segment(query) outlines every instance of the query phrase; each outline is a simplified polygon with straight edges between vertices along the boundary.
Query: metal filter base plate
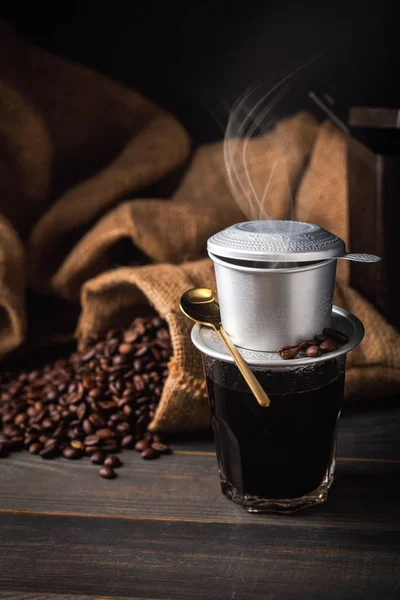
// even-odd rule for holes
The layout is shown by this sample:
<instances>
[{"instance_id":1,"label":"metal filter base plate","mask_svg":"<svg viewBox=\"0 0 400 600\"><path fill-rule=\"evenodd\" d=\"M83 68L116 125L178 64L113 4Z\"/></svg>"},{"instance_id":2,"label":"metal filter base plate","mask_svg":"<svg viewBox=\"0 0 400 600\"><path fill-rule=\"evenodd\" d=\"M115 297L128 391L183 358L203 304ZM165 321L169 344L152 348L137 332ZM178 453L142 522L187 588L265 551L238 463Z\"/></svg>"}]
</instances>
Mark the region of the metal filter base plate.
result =
<instances>
[{"instance_id":1,"label":"metal filter base plate","mask_svg":"<svg viewBox=\"0 0 400 600\"><path fill-rule=\"evenodd\" d=\"M238 347L240 353L248 364L255 366L270 366L275 368L299 365L307 365L335 358L352 350L361 342L364 336L364 328L361 322L356 316L341 308L333 305L332 316L332 328L347 335L349 339L347 343L340 345L337 350L327 353L315 358L311 358L304 355L298 358L287 360L283 360L274 352L267 352L255 351ZM202 353L227 362L233 363L233 360L220 337L213 329L195 324L192 330L191 338L193 343Z\"/></svg>"}]
</instances>

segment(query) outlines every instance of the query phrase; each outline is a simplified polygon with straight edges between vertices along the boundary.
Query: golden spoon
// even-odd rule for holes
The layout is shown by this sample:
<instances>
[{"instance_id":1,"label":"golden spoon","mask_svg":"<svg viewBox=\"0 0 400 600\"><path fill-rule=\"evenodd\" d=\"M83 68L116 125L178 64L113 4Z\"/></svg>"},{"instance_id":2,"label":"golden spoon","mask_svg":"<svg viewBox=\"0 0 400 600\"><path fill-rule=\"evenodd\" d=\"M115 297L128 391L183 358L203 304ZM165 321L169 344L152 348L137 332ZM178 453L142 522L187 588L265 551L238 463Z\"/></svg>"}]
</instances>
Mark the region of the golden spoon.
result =
<instances>
[{"instance_id":1,"label":"golden spoon","mask_svg":"<svg viewBox=\"0 0 400 600\"><path fill-rule=\"evenodd\" d=\"M233 358L238 368L258 402L261 406L268 407L270 404L270 399L263 389L245 361L242 357L224 329L222 328L221 321L220 309L216 292L208 288L194 288L186 292L181 296L180 303L180 307L183 313L192 320L202 325L213 328L219 334Z\"/></svg>"}]
</instances>

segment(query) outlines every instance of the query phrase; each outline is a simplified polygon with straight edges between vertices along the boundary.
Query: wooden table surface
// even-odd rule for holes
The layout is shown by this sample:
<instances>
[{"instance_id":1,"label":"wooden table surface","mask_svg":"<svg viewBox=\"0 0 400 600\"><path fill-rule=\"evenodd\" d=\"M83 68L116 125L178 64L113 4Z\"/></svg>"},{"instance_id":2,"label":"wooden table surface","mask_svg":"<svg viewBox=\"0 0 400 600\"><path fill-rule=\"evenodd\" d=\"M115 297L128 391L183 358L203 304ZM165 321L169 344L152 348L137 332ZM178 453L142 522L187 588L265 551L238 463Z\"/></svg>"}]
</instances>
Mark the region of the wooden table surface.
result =
<instances>
[{"instance_id":1,"label":"wooden table surface","mask_svg":"<svg viewBox=\"0 0 400 600\"><path fill-rule=\"evenodd\" d=\"M377 400L369 406L353 405L342 415L338 442L336 478L326 505L287 516L251 515L221 495L218 481L214 448L211 439L176 439L173 444L176 453L151 462L144 461L133 451L123 453L125 466L114 481L101 480L87 459L72 463L64 459L46 461L25 452L0 461L0 597L15 600L69 599L82 600L89 598L204 599L396 599L400 598L400 522L399 518L400 472L400 399Z\"/></svg>"}]
</instances>

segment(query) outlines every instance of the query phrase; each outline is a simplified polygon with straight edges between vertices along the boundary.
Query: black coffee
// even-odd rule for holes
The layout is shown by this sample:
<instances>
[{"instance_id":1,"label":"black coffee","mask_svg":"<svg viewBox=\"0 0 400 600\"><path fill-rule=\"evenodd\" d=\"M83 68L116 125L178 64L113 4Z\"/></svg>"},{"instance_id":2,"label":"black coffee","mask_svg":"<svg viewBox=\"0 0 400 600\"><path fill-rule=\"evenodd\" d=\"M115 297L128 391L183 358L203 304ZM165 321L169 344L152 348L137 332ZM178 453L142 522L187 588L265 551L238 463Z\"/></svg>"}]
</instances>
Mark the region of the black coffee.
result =
<instances>
[{"instance_id":1,"label":"black coffee","mask_svg":"<svg viewBox=\"0 0 400 600\"><path fill-rule=\"evenodd\" d=\"M216 359L205 357L207 381L218 460L221 473L223 493L229 485L241 496L248 495L269 499L283 499L298 498L318 488L324 479L334 451L337 421L339 416L343 397L344 377L344 359L328 360L317 365L272 371L254 369L256 376L270 397L271 405L267 408L261 407L253 396L236 368L232 365Z\"/></svg>"}]
</instances>

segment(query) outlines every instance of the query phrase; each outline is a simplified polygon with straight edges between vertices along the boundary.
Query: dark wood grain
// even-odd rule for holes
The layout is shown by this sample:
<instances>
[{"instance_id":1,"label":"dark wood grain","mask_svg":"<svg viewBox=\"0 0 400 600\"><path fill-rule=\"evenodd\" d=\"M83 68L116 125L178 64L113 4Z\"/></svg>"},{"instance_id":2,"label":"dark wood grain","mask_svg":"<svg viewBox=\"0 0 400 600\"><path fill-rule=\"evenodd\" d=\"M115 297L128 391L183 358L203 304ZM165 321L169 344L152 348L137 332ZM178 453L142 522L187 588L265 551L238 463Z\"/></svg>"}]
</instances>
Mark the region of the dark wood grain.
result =
<instances>
[{"instance_id":1,"label":"dark wood grain","mask_svg":"<svg viewBox=\"0 0 400 600\"><path fill-rule=\"evenodd\" d=\"M339 421L339 428L337 450L337 456L388 459L386 460L400 459L400 396L388 398L374 398L368 401L353 400L345 404L345 408Z\"/></svg>"},{"instance_id":2,"label":"dark wood grain","mask_svg":"<svg viewBox=\"0 0 400 600\"><path fill-rule=\"evenodd\" d=\"M51 462L22 453L0 464L0 512L25 511L55 514L95 515L112 517L193 520L226 523L255 523L264 524L274 522L274 517L262 515L250 515L240 507L225 499L220 490L215 455L173 455L151 463L142 460L136 452L124 453L125 468L119 471L119 479L109 482L98 477L96 468L87 461L72 464L64 459ZM338 462L336 477L327 505L295 514L283 520L287 527L318 528L321 524L332 523L345 526L350 519L354 528L380 528L385 526L398 529L400 525L400 506L397 500L400 495L400 463L343 460Z\"/></svg>"},{"instance_id":3,"label":"dark wood grain","mask_svg":"<svg viewBox=\"0 0 400 600\"><path fill-rule=\"evenodd\" d=\"M221 495L213 443L208 434L174 441L176 454L148 463L133 451L123 453L124 467L115 481L103 481L87 459L72 463L64 459L46 461L24 452L0 461L0 597L10 600L83 600L122 597L156 599L265 599L284 600L293 598L352 599L398 598L400 581L397 575L400 565L400 452L400 406L396 401L378 401L374 407L358 404L348 405L341 420L336 477L326 505L284 517L271 515L251 515Z\"/></svg>"},{"instance_id":4,"label":"dark wood grain","mask_svg":"<svg viewBox=\"0 0 400 600\"><path fill-rule=\"evenodd\" d=\"M71 593L65 594L56 594L49 592L27 592L11 590L10 591L0 590L0 599L3 600L78 600L102 600L155 600L151 598L141 596L140 598L132 596L118 596L96 595L95 597L90 595L72 594ZM159 597L157 600L171 600L165 597L161 599Z\"/></svg>"},{"instance_id":5,"label":"dark wood grain","mask_svg":"<svg viewBox=\"0 0 400 600\"><path fill-rule=\"evenodd\" d=\"M139 521L18 515L2 515L0 519L0 537L1 589L14 589L17 581L21 590L98 595L125 595L156 598L192 599L203 598L224 599L295 598L332 599L342 598L361 599L376 598L395 599L400 591L396 570L400 568L400 533L352 529L351 521L344 530L328 526L315 529L288 527L279 516L269 526L213 524L159 521Z\"/></svg>"}]
</instances>

